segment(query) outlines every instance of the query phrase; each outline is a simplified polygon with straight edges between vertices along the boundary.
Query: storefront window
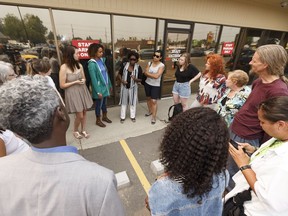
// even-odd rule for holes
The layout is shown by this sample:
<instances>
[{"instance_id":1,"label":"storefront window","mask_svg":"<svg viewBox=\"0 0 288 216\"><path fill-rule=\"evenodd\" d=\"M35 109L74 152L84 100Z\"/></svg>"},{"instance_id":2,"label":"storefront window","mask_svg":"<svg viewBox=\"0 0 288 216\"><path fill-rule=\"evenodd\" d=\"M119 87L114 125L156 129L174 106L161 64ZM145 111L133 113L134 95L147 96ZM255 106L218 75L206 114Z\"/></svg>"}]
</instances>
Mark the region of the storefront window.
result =
<instances>
[{"instance_id":1,"label":"storefront window","mask_svg":"<svg viewBox=\"0 0 288 216\"><path fill-rule=\"evenodd\" d=\"M226 61L231 57L234 51L236 43L236 38L240 31L240 28L234 27L224 26L222 32L220 39L220 43L218 47L217 53L222 55Z\"/></svg>"},{"instance_id":2,"label":"storefront window","mask_svg":"<svg viewBox=\"0 0 288 216\"><path fill-rule=\"evenodd\" d=\"M0 40L1 46L1 51L8 57L7 61L11 62L14 66L17 74L26 74L27 70L26 63L32 58L41 58L45 56L49 57L49 49L53 49L55 46L53 40L50 40L52 34L53 39L53 34L51 26L49 13L48 9L44 9L24 7L8 6L1 5L0 10L1 18L0 28L1 36ZM44 56L43 48L47 49Z\"/></svg>"},{"instance_id":3,"label":"storefront window","mask_svg":"<svg viewBox=\"0 0 288 216\"><path fill-rule=\"evenodd\" d=\"M134 17L118 16L114 16L114 33L115 63L115 73L117 74L120 68L121 61L125 58L123 50L132 50L138 52L140 58L138 62L144 71L149 61L151 62L154 51L155 41L155 37L156 19L138 18ZM144 87L140 85L138 95L139 93L139 100L145 100ZM120 101L119 100L120 85L116 83L116 101Z\"/></svg>"},{"instance_id":4,"label":"storefront window","mask_svg":"<svg viewBox=\"0 0 288 216\"><path fill-rule=\"evenodd\" d=\"M216 53L215 49L217 40L219 36L219 32L220 26L218 25L212 25L196 23L194 29L194 31L192 39L192 46L190 51L192 59L193 64L200 70L203 71L205 67L205 56L210 53Z\"/></svg>"}]
</instances>

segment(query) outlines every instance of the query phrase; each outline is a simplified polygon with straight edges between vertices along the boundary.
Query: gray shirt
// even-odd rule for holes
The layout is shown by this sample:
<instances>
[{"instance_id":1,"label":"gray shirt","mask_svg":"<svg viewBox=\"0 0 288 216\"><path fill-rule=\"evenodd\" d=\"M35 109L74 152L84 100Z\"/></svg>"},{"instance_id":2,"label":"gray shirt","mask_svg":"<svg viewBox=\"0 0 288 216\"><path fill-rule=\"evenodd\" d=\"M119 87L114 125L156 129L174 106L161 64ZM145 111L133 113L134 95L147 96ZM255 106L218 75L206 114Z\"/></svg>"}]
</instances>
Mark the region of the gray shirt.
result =
<instances>
[{"instance_id":1,"label":"gray shirt","mask_svg":"<svg viewBox=\"0 0 288 216\"><path fill-rule=\"evenodd\" d=\"M27 216L49 216L82 216L86 215L93 216L99 215L103 216L124 215L124 211L116 189L116 180L113 172L95 163L88 161L81 156L75 153L66 152L48 153L37 152L32 150L29 150L21 154L8 156L0 159L0 215Z\"/></svg>"}]
</instances>

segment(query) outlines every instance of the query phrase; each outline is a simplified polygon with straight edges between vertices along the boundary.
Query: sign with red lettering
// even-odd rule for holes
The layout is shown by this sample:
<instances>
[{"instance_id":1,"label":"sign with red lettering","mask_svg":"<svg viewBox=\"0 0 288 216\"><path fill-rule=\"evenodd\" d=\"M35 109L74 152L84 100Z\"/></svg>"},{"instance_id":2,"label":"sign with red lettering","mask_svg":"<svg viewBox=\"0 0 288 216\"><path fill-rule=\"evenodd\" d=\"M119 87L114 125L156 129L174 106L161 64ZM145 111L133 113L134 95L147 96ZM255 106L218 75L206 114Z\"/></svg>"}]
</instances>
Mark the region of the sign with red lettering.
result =
<instances>
[{"instance_id":1,"label":"sign with red lettering","mask_svg":"<svg viewBox=\"0 0 288 216\"><path fill-rule=\"evenodd\" d=\"M89 59L89 57L87 51L89 46L93 43L97 43L98 45L99 41L100 40L72 40L72 45L78 48L79 52L79 59Z\"/></svg>"},{"instance_id":2,"label":"sign with red lettering","mask_svg":"<svg viewBox=\"0 0 288 216\"><path fill-rule=\"evenodd\" d=\"M221 54L224 55L232 55L234 47L234 42L223 42Z\"/></svg>"}]
</instances>

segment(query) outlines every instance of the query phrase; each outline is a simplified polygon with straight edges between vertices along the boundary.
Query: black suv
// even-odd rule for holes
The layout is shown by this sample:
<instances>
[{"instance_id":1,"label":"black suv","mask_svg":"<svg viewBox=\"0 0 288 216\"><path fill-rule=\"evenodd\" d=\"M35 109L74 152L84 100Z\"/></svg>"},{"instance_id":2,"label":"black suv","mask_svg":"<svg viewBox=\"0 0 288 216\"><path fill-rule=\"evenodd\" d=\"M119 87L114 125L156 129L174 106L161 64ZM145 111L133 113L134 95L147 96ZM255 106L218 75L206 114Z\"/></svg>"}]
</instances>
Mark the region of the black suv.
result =
<instances>
[{"instance_id":1,"label":"black suv","mask_svg":"<svg viewBox=\"0 0 288 216\"><path fill-rule=\"evenodd\" d=\"M236 65L235 69L240 69L248 73L250 73L249 72L251 68L249 64L249 63L252 59L253 56L255 52L255 50L249 49L244 49L240 54L240 56ZM230 60L226 63L226 68L227 68L231 71L233 70L233 66L235 59L235 55L233 55Z\"/></svg>"}]
</instances>

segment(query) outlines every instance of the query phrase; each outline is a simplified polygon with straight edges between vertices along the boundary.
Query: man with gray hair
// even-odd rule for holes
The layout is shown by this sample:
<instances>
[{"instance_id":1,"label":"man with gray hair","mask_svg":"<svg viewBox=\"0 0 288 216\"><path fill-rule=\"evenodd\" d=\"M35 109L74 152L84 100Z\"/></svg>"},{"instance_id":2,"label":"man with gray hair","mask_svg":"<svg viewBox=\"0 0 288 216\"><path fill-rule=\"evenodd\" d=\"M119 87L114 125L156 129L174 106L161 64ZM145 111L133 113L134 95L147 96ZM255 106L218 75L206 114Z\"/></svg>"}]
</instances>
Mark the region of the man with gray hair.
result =
<instances>
[{"instance_id":1,"label":"man with gray hair","mask_svg":"<svg viewBox=\"0 0 288 216\"><path fill-rule=\"evenodd\" d=\"M270 138L263 130L260 124L262 124L258 118L257 112L260 103L267 99L279 96L288 96L288 81L284 74L284 67L286 66L288 57L286 50L281 45L266 45L258 47L249 64L251 65L251 70L260 77L254 81L252 85L252 91L241 109L236 114L230 128L230 138L235 141L241 143L248 143L256 148L260 146L264 142ZM230 156L228 159L228 169L231 177L239 170L234 161ZM229 184L229 189L233 189L233 183L231 180Z\"/></svg>"},{"instance_id":2,"label":"man with gray hair","mask_svg":"<svg viewBox=\"0 0 288 216\"><path fill-rule=\"evenodd\" d=\"M72 146L66 146L66 132L69 126L69 117L56 91L48 85L44 78L21 77L8 82L0 87L0 127L9 129L31 142L32 148L24 153L7 157L0 160L0 215L26 216L37 215L45 216L48 215L60 215L75 216L92 215L105 215L109 216L116 215L124 216L124 211L116 189L116 182L115 177L112 171L88 161L78 154L76 148Z\"/></svg>"}]
</instances>

